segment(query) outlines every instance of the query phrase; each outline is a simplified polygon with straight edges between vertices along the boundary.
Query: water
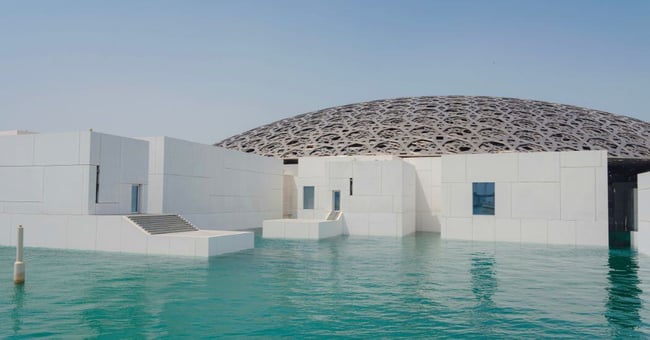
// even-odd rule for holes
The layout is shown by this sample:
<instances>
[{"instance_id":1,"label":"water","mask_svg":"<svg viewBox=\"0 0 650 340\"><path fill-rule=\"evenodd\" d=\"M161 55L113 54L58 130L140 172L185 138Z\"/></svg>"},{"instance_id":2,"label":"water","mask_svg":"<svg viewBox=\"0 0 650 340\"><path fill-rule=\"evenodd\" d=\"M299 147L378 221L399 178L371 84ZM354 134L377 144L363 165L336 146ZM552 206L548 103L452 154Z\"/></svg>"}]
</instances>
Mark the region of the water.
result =
<instances>
[{"instance_id":1,"label":"water","mask_svg":"<svg viewBox=\"0 0 650 340\"><path fill-rule=\"evenodd\" d=\"M15 249L0 246L0 338L47 336L59 338L104 336L120 338L250 336L278 337L285 336L316 337L452 337L531 338L563 336L586 338L650 338L650 258L627 251L598 248L551 247L530 245L495 244L440 240L438 235L423 233L401 239L343 237L317 242L256 239L256 249L209 259L179 258L26 248L27 282L24 287L14 287L11 280Z\"/></svg>"}]
</instances>

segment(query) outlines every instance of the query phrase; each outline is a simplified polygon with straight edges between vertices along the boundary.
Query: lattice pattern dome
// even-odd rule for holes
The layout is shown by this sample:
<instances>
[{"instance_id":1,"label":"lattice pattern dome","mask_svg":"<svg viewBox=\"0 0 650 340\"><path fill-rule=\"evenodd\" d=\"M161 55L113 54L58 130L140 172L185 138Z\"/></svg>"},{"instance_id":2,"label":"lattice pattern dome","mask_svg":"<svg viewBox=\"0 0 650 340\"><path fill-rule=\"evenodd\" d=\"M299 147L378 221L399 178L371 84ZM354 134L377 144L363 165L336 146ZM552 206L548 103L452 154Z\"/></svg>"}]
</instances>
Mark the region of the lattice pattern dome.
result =
<instances>
[{"instance_id":1,"label":"lattice pattern dome","mask_svg":"<svg viewBox=\"0 0 650 340\"><path fill-rule=\"evenodd\" d=\"M637 119L579 107L539 101L508 98L460 96L437 96L388 99L340 106L300 115L274 122L226 139L214 145L269 156L273 156L287 159L308 156L351 155L374 155L385 154L403 156L423 156L462 153L486 153L506 151L529 152L535 151L608 150L610 157L623 158L650 158L650 124Z\"/></svg>"}]
</instances>

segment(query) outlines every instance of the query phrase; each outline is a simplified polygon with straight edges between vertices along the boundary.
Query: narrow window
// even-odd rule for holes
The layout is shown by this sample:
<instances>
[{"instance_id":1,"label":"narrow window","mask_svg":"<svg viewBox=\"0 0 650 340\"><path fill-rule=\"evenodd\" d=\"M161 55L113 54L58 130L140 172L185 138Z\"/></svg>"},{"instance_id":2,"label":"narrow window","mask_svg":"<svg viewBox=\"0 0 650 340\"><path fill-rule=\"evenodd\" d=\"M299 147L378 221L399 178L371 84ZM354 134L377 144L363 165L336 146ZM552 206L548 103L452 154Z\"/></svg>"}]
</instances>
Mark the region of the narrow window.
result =
<instances>
[{"instance_id":1,"label":"narrow window","mask_svg":"<svg viewBox=\"0 0 650 340\"><path fill-rule=\"evenodd\" d=\"M333 191L332 197L333 201L332 207L333 206L332 210L336 211L340 211L340 202L341 192L337 190Z\"/></svg>"},{"instance_id":2,"label":"narrow window","mask_svg":"<svg viewBox=\"0 0 650 340\"><path fill-rule=\"evenodd\" d=\"M473 215L495 215L495 186L494 182L478 182L472 184L473 190Z\"/></svg>"},{"instance_id":3,"label":"narrow window","mask_svg":"<svg viewBox=\"0 0 650 340\"><path fill-rule=\"evenodd\" d=\"M99 203L99 181L100 171L100 167L98 164L96 167L96 181L95 185L96 189L95 196L95 203Z\"/></svg>"},{"instance_id":4,"label":"narrow window","mask_svg":"<svg viewBox=\"0 0 650 340\"><path fill-rule=\"evenodd\" d=\"M353 178L349 178L349 195L352 196L353 194Z\"/></svg>"},{"instance_id":5,"label":"narrow window","mask_svg":"<svg viewBox=\"0 0 650 340\"><path fill-rule=\"evenodd\" d=\"M140 202L140 185L132 185L131 190L131 213L137 213L139 212Z\"/></svg>"},{"instance_id":6,"label":"narrow window","mask_svg":"<svg viewBox=\"0 0 650 340\"><path fill-rule=\"evenodd\" d=\"M303 189L303 209L314 209L314 186L304 186Z\"/></svg>"}]
</instances>

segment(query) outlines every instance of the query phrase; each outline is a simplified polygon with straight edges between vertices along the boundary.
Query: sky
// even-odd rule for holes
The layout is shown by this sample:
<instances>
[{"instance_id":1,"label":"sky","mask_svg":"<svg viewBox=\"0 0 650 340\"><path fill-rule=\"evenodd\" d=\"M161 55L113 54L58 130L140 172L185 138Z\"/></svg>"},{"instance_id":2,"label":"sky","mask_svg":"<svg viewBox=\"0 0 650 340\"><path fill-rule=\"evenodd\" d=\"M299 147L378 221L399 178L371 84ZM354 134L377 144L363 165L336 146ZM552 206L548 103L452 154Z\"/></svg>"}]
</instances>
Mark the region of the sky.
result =
<instances>
[{"instance_id":1,"label":"sky","mask_svg":"<svg viewBox=\"0 0 650 340\"><path fill-rule=\"evenodd\" d=\"M650 1L549 0L477 1L342 0L190 1L68 1L0 0L0 130L22 129L43 132L62 132L88 129L125 136L169 136L208 144L280 119L329 107L378 99L430 95L482 95L536 99L597 109L650 121Z\"/></svg>"}]
</instances>

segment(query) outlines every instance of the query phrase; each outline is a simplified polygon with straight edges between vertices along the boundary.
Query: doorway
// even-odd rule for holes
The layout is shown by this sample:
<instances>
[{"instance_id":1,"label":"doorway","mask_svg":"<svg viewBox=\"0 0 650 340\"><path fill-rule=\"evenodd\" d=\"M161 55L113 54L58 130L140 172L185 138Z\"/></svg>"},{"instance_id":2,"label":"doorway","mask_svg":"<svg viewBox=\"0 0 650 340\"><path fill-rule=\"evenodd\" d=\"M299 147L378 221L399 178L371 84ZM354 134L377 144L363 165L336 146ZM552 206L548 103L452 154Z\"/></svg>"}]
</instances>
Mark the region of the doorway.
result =
<instances>
[{"instance_id":1,"label":"doorway","mask_svg":"<svg viewBox=\"0 0 650 340\"><path fill-rule=\"evenodd\" d=\"M139 213L140 211L140 193L141 185L137 184L135 184L131 186L131 213Z\"/></svg>"},{"instance_id":2,"label":"doorway","mask_svg":"<svg viewBox=\"0 0 650 340\"><path fill-rule=\"evenodd\" d=\"M643 159L624 159L608 158L608 205L609 227L609 242L610 248L630 248L632 239L630 233L638 230L636 223L637 218L636 207L636 202L637 174L644 172L650 171L650 161Z\"/></svg>"}]
</instances>

